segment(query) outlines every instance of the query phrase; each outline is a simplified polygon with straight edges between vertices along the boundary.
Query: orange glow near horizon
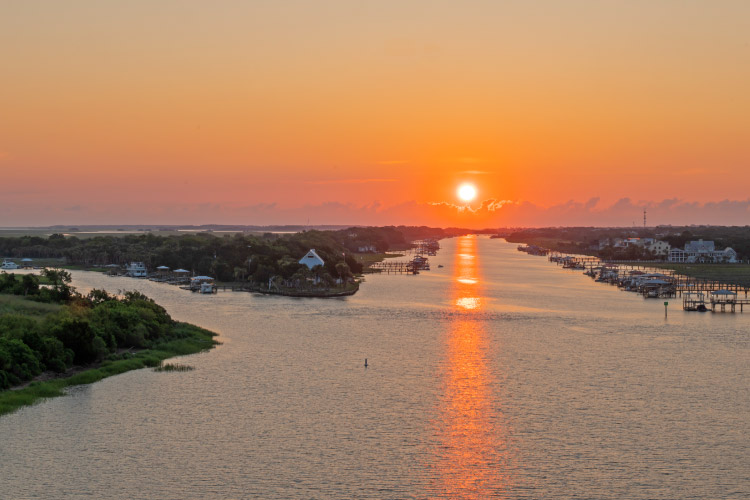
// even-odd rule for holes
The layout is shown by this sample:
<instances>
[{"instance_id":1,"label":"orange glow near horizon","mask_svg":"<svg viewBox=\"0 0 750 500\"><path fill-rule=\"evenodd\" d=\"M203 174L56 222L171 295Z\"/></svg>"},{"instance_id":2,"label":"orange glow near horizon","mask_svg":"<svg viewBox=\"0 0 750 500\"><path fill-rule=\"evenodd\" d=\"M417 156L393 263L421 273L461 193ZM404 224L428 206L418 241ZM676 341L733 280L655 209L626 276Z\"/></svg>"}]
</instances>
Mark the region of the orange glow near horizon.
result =
<instances>
[{"instance_id":1,"label":"orange glow near horizon","mask_svg":"<svg viewBox=\"0 0 750 500\"><path fill-rule=\"evenodd\" d=\"M314 2L236 2L221 8L196 0L153 2L117 2L9 2L0 19L0 55L4 70L0 106L0 216L10 225L37 224L304 223L309 216L314 224L413 224L494 227L515 222L503 209L481 219L468 210L459 215L429 208L456 202L456 186L465 181L481 189L472 207L488 200L527 202L541 208L598 198L608 207L624 197L655 202L677 198L691 202L746 200L750 176L750 71L746 19L750 18L750 3L683 2L590 2L576 6L552 2L542 10L528 2L479 2L472 8L453 2L348 2L341 0ZM630 213L614 220L630 226ZM334 203L346 207L334 215L329 209ZM386 212L371 216L366 207Z\"/></svg>"},{"instance_id":2,"label":"orange glow near horizon","mask_svg":"<svg viewBox=\"0 0 750 500\"><path fill-rule=\"evenodd\" d=\"M437 468L441 482L436 486L446 498L464 499L485 498L503 498L509 479L502 469L507 461L507 444L502 421L492 403L490 372L487 357L488 344L482 321L472 317L481 313L484 307L481 281L477 260L477 238L473 235L459 238L457 242L452 302L458 317L450 328L447 348L448 364L445 376L445 399L438 424L439 442L437 449Z\"/></svg>"}]
</instances>

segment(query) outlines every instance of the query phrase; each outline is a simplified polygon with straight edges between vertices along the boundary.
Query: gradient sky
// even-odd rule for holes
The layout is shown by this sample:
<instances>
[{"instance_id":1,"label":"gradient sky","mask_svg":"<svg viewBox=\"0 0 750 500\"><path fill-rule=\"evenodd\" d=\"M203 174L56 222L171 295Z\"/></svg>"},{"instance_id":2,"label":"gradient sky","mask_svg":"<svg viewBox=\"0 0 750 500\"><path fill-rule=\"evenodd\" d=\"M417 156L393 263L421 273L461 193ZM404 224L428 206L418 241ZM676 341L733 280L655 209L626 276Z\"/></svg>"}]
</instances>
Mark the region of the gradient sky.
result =
<instances>
[{"instance_id":1,"label":"gradient sky","mask_svg":"<svg viewBox=\"0 0 750 500\"><path fill-rule=\"evenodd\" d=\"M0 226L103 223L306 223L411 223L487 225L574 223L571 216L554 216L575 209L582 216L576 223L630 225L645 204L661 215L654 223L749 223L750 188L750 4L747 0L549 1L236 1L0 1ZM456 212L456 187L467 180L480 190L473 211ZM723 202L729 211L699 211Z\"/></svg>"}]
</instances>

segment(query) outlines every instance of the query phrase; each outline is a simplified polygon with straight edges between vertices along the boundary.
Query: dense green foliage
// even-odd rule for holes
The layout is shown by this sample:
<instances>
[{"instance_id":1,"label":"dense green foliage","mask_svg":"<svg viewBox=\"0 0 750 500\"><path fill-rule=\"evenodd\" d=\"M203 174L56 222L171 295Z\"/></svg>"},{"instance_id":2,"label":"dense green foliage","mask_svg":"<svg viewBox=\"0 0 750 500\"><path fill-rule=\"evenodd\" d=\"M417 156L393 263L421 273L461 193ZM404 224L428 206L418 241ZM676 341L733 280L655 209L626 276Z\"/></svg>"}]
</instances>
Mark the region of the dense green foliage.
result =
<instances>
[{"instance_id":1,"label":"dense green foliage","mask_svg":"<svg viewBox=\"0 0 750 500\"><path fill-rule=\"evenodd\" d=\"M166 310L139 292L127 292L121 299L101 290L94 290L85 297L76 293L69 284L71 276L65 271L44 270L45 277L53 284L49 287L40 288L38 276L0 273L0 297L23 296L14 300L0 299L0 386L1 390L31 379L44 371L63 372L74 365L83 365L117 357L120 350L130 348L143 349L156 347L163 343L188 337L190 333L184 326L173 321ZM58 306L41 308L28 307L38 302Z\"/></svg>"},{"instance_id":2,"label":"dense green foliage","mask_svg":"<svg viewBox=\"0 0 750 500\"><path fill-rule=\"evenodd\" d=\"M262 236L248 235L239 233L231 236L218 237L210 233L190 234L177 236L137 235L128 235L120 237L106 236L84 239L54 235L47 238L25 236L16 238L0 238L0 255L36 258L64 258L67 263L73 265L100 266L110 264L124 265L132 261L142 261L150 270L162 264L172 269L185 268L197 274L213 276L221 281L242 281L247 280L263 282L275 274L288 279L303 267L297 261L313 247L326 263L326 271L332 276L338 276L336 265L345 262L353 272L361 272L361 267L350 254L354 246L362 241L362 236L347 242L347 237L341 232L308 231L286 235L269 234ZM380 248L386 248L394 238L388 234L367 240L368 244L375 244Z\"/></svg>"},{"instance_id":3,"label":"dense green foliage","mask_svg":"<svg viewBox=\"0 0 750 500\"><path fill-rule=\"evenodd\" d=\"M325 262L324 281L342 277L345 273L360 274L363 266L351 255L363 247L372 247L378 252L384 252L392 248L407 248L410 240L431 237L441 237L446 234L444 230L424 227L354 227L343 230L329 231L312 230L289 234L268 233L261 235L238 233L233 235L217 236L213 233L205 233L161 236L153 233L147 234L80 238L55 234L47 238L32 236L0 238L0 255L10 257L25 257L37 259L63 258L67 265L96 267L113 264L124 265L133 261L144 262L149 270L153 270L158 266L166 266L172 269L184 268L198 275L209 275L220 281L251 281L264 284L274 275L286 280L305 275L304 267L297 262L313 247ZM348 266L347 272L340 264Z\"/></svg>"},{"instance_id":4,"label":"dense green foliage","mask_svg":"<svg viewBox=\"0 0 750 500\"><path fill-rule=\"evenodd\" d=\"M124 353L103 361L98 367L88 369L65 378L58 378L43 382L37 381L31 382L28 386L18 390L0 391L0 415L13 411L19 407L32 404L42 398L59 396L63 394L62 389L69 386L93 383L104 378L140 368L159 366L162 360L175 356L193 354L211 347L216 343L212 338L214 334L208 331L195 326L183 323L175 323L174 330L176 339L163 342L152 349L143 350L133 353Z\"/></svg>"}]
</instances>

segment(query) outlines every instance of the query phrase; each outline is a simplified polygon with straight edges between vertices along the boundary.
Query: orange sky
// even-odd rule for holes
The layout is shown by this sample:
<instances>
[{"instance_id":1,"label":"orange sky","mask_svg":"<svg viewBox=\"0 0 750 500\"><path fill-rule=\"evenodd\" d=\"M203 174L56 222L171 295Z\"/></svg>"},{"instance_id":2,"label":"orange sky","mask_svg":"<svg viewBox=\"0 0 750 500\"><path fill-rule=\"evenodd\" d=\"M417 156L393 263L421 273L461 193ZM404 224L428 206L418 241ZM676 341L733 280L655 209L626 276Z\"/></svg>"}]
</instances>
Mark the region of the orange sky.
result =
<instances>
[{"instance_id":1,"label":"orange sky","mask_svg":"<svg viewBox=\"0 0 750 500\"><path fill-rule=\"evenodd\" d=\"M750 181L750 3L744 0L712 2L679 0L643 1L375 1L130 1L5 2L0 19L0 226L65 223L185 223L189 222L300 223L298 208L338 202L356 208L378 204L375 212L407 203L458 203L454 192L461 181L473 181L481 199L509 200L542 208L598 197L602 208L628 196L635 204L675 198L690 202L748 200ZM351 220L344 221L318 210L315 223L374 223L351 209ZM414 212L415 221L472 222L448 214L421 216ZM480 223L514 223L499 209ZM276 204L262 216L241 209L260 204ZM630 224L630 214L623 214L622 226ZM201 211L208 204L220 209Z\"/></svg>"}]
</instances>

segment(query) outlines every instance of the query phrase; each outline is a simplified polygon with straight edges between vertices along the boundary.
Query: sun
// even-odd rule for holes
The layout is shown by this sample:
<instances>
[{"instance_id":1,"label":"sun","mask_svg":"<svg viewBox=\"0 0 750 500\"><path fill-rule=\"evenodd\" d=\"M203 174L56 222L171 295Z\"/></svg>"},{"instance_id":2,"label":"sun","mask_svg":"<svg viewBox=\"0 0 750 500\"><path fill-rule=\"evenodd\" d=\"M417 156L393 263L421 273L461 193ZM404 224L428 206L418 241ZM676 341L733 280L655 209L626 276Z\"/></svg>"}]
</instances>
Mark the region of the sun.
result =
<instances>
[{"instance_id":1,"label":"sun","mask_svg":"<svg viewBox=\"0 0 750 500\"><path fill-rule=\"evenodd\" d=\"M466 202L474 200L477 194L477 189L473 185L469 184L462 184L458 189L458 195L460 199Z\"/></svg>"}]
</instances>

